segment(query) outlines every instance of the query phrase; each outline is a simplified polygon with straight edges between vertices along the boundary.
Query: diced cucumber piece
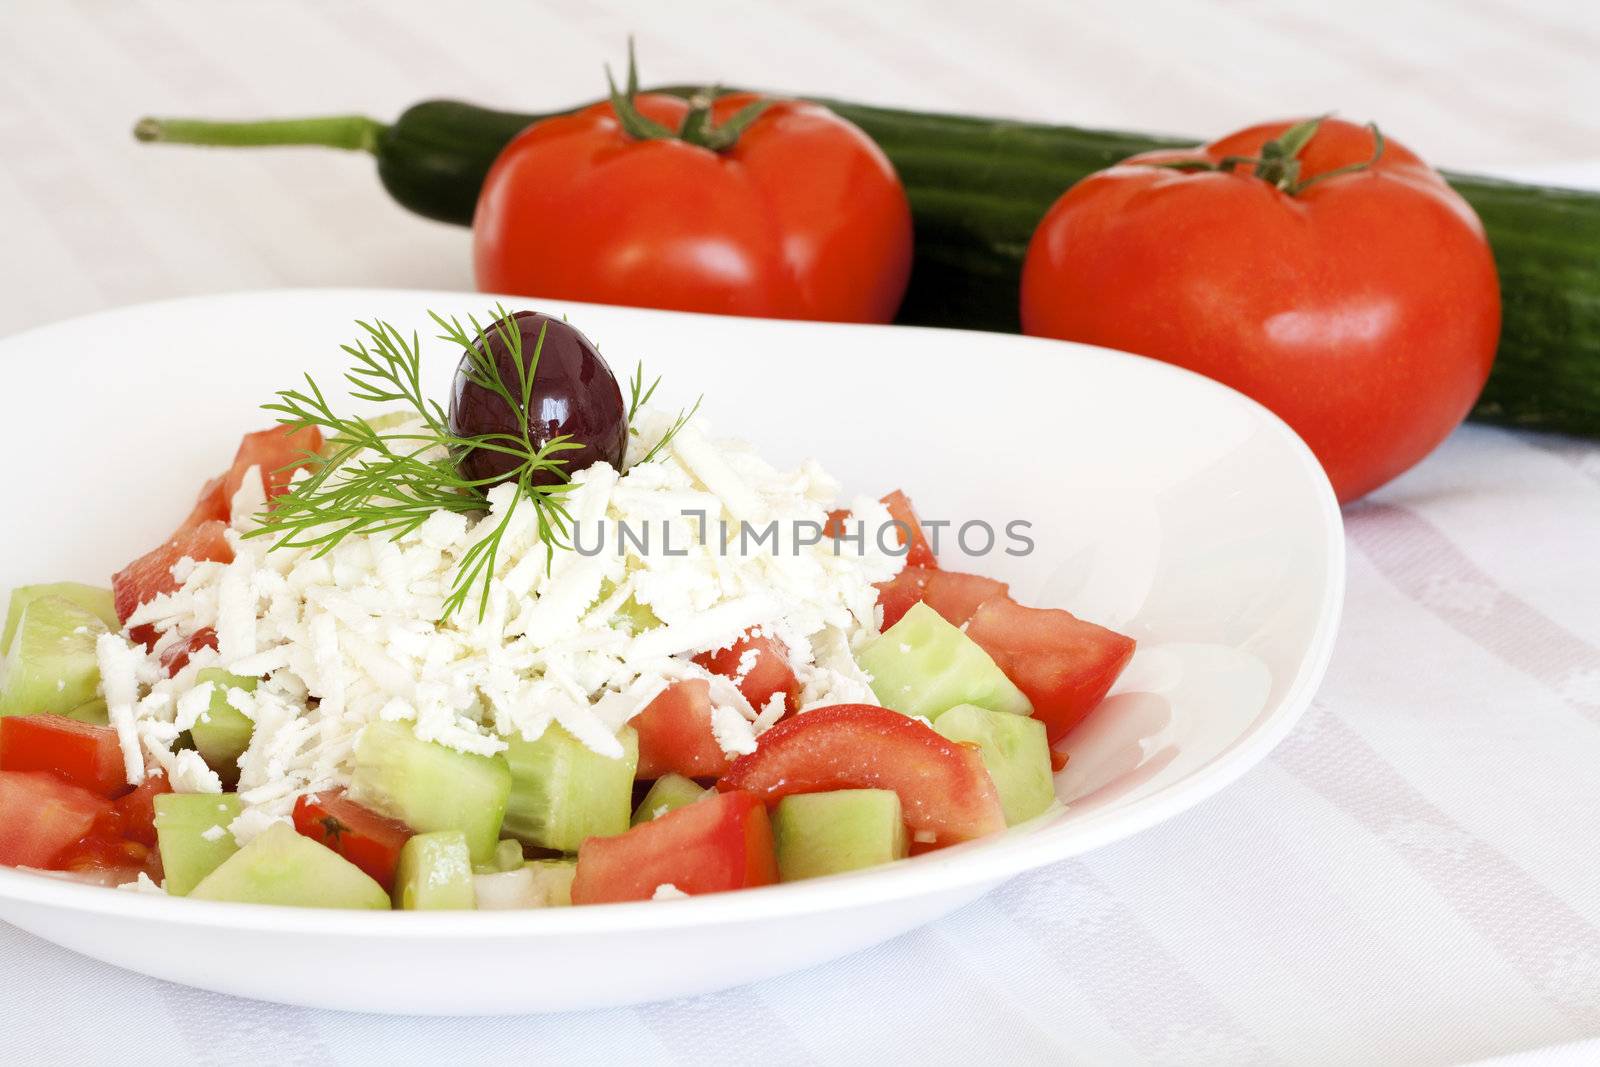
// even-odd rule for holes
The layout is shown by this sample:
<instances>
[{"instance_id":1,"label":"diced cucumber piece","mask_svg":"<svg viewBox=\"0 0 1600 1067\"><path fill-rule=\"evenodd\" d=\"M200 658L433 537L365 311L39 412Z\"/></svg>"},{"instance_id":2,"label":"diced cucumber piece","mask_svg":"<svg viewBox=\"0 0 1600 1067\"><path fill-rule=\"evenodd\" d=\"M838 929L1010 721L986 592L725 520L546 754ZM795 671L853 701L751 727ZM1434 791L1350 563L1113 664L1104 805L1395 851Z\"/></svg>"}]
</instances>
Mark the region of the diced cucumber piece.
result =
<instances>
[{"instance_id":1,"label":"diced cucumber piece","mask_svg":"<svg viewBox=\"0 0 1600 1067\"><path fill-rule=\"evenodd\" d=\"M196 749L212 770L225 777L237 775L237 761L247 748L253 735L254 723L228 701L228 690L234 688L253 693L259 683L259 678L236 675L219 668L206 668L196 672L196 684L210 682L213 686L209 708L189 731Z\"/></svg>"},{"instance_id":2,"label":"diced cucumber piece","mask_svg":"<svg viewBox=\"0 0 1600 1067\"><path fill-rule=\"evenodd\" d=\"M976 745L997 791L1009 826L1031 819L1048 809L1056 800L1052 767L1044 723L1032 718L995 712L973 705L961 705L945 712L934 723L934 730L950 740Z\"/></svg>"},{"instance_id":3,"label":"diced cucumber piece","mask_svg":"<svg viewBox=\"0 0 1600 1067\"><path fill-rule=\"evenodd\" d=\"M903 713L935 720L942 712L961 704L973 704L993 710L1027 716L1033 709L1026 696L1008 679L988 654L960 630L924 604L918 603L888 630L865 646L857 656L860 665L872 678L872 689L884 706Z\"/></svg>"},{"instance_id":4,"label":"diced cucumber piece","mask_svg":"<svg viewBox=\"0 0 1600 1067\"><path fill-rule=\"evenodd\" d=\"M780 880L792 881L872 867L907 857L910 844L899 796L891 790L855 789L785 796L776 808L772 824Z\"/></svg>"},{"instance_id":5,"label":"diced cucumber piece","mask_svg":"<svg viewBox=\"0 0 1600 1067\"><path fill-rule=\"evenodd\" d=\"M675 773L669 773L656 780L639 804L632 817L631 824L636 826L701 799L710 791L689 778Z\"/></svg>"},{"instance_id":6,"label":"diced cucumber piece","mask_svg":"<svg viewBox=\"0 0 1600 1067\"><path fill-rule=\"evenodd\" d=\"M502 839L497 845L494 854L488 863L474 865L473 872L477 874L485 874L518 869L524 865L525 860L522 843L514 839Z\"/></svg>"},{"instance_id":7,"label":"diced cucumber piece","mask_svg":"<svg viewBox=\"0 0 1600 1067\"><path fill-rule=\"evenodd\" d=\"M155 827L164 876L164 887L170 895L187 896L197 885L240 849L228 826L241 814L243 805L236 794L165 793L153 797Z\"/></svg>"},{"instance_id":8,"label":"diced cucumber piece","mask_svg":"<svg viewBox=\"0 0 1600 1067\"><path fill-rule=\"evenodd\" d=\"M108 705L102 698L96 698L66 712L67 717L78 721L96 725L109 725Z\"/></svg>"},{"instance_id":9,"label":"diced cucumber piece","mask_svg":"<svg viewBox=\"0 0 1600 1067\"><path fill-rule=\"evenodd\" d=\"M408 839L400 854L393 897L394 907L404 910L465 910L475 908L472 867L465 834L452 830L419 834Z\"/></svg>"},{"instance_id":10,"label":"diced cucumber piece","mask_svg":"<svg viewBox=\"0 0 1600 1067\"><path fill-rule=\"evenodd\" d=\"M95 648L98 636L108 631L106 623L93 612L62 596L39 596L30 600L22 610L0 680L0 716L17 714L66 713L97 698L100 678Z\"/></svg>"},{"instance_id":11,"label":"diced cucumber piece","mask_svg":"<svg viewBox=\"0 0 1600 1067\"><path fill-rule=\"evenodd\" d=\"M326 847L297 833L286 823L276 823L224 861L188 894L191 899L306 907L383 910L390 909L390 897L379 884L353 864Z\"/></svg>"},{"instance_id":12,"label":"diced cucumber piece","mask_svg":"<svg viewBox=\"0 0 1600 1067\"><path fill-rule=\"evenodd\" d=\"M627 726L617 734L625 753L620 759L604 756L589 749L558 724L552 723L536 742L512 737L505 758L511 769L512 786L505 819L505 832L529 844L565 852L576 852L586 837L619 835L629 829L632 804L632 788L638 760L637 733Z\"/></svg>"},{"instance_id":13,"label":"diced cucumber piece","mask_svg":"<svg viewBox=\"0 0 1600 1067\"><path fill-rule=\"evenodd\" d=\"M576 861L568 859L530 860L525 866L532 874L535 892L541 895L546 907L571 906L571 890L576 871Z\"/></svg>"},{"instance_id":14,"label":"diced cucumber piece","mask_svg":"<svg viewBox=\"0 0 1600 1067\"><path fill-rule=\"evenodd\" d=\"M457 829L465 834L473 863L491 863L497 846L512 781L505 759L464 753L417 738L408 723L379 721L365 726L355 748L355 763L348 795L355 801L407 824L418 833Z\"/></svg>"},{"instance_id":15,"label":"diced cucumber piece","mask_svg":"<svg viewBox=\"0 0 1600 1067\"><path fill-rule=\"evenodd\" d=\"M41 597L52 596L64 599L96 616L111 630L118 630L122 626L115 611L113 595L110 590L73 582L19 586L10 595L3 633L0 637L0 655L8 652L24 611L31 602Z\"/></svg>"}]
</instances>

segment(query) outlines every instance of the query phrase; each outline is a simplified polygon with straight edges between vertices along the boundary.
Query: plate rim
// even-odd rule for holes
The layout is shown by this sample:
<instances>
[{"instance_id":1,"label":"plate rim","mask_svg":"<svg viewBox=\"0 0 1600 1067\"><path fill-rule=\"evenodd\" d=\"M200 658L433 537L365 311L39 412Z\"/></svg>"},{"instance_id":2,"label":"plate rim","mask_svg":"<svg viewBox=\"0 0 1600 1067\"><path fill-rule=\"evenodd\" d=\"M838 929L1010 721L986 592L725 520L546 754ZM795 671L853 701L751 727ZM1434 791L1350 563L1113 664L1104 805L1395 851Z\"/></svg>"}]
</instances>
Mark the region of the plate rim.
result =
<instances>
[{"instance_id":1,"label":"plate rim","mask_svg":"<svg viewBox=\"0 0 1600 1067\"><path fill-rule=\"evenodd\" d=\"M1239 391L1186 369L1148 357L1077 342L1008 334L987 334L1007 345L1064 345L1090 358L1131 363L1240 403L1283 440L1312 485L1319 509L1326 566L1317 621L1298 669L1275 710L1252 723L1242 741L1186 776L1120 809L1092 811L1066 826L1030 829L1025 825L997 838L970 842L898 863L826 878L677 900L669 907L647 901L565 908L480 912L372 912L203 901L76 883L45 874L0 867L0 907L10 903L189 927L366 939L475 940L630 933L755 922L875 906L899 900L992 885L1137 834L1197 806L1237 781L1276 747L1308 710L1330 662L1343 609L1347 562L1342 515L1327 476L1307 445L1279 416ZM756 319L532 297L436 290L332 287L279 287L218 292L127 304L31 328L0 338L0 351L51 332L159 310L242 299L416 299L421 303L481 298L485 303L536 300L547 304L651 316L807 326L826 329L988 333L935 327Z\"/></svg>"}]
</instances>

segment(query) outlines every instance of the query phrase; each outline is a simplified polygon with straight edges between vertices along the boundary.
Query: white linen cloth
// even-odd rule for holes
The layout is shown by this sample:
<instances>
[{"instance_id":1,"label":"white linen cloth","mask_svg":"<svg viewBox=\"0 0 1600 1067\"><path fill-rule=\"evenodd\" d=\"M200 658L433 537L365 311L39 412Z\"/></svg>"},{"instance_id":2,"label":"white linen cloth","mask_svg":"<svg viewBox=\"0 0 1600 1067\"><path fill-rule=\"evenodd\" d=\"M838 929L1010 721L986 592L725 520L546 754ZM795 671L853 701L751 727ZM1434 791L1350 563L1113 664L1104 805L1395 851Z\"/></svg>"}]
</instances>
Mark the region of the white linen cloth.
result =
<instances>
[{"instance_id":1,"label":"white linen cloth","mask_svg":"<svg viewBox=\"0 0 1600 1067\"><path fill-rule=\"evenodd\" d=\"M1459 1063L1501 1055L1510 1063L1600 1063L1600 446L1573 440L1468 426L1418 469L1347 513L1351 568L1344 627L1328 678L1305 721L1263 765L1204 806L1133 839L1019 879L950 918L838 963L747 988L681 1002L587 1014L486 1020L363 1017L246 1002L131 976L0 925L0 1062L341 1065L373 1062L1086 1063ZM1589 4L1511 8L1362 0L1315 12L1259 4L865 5L810 2L769 9L730 5L277 3L272 5L26 2L0 11L0 333L129 301L278 284L470 286L465 232L412 219L386 201L363 160L313 152L207 154L133 147L126 132L137 113L257 116L366 109L385 117L424 95L555 106L595 95L600 57L616 59L628 30L638 31L646 81L706 76L919 106L1059 118L1090 125L1219 132L1267 114L1325 110L1375 117L1444 164L1514 159L1520 171L1594 156L1598 84L1585 45L1597 31ZM1565 167L1562 180L1600 184L1600 168Z\"/></svg>"}]
</instances>

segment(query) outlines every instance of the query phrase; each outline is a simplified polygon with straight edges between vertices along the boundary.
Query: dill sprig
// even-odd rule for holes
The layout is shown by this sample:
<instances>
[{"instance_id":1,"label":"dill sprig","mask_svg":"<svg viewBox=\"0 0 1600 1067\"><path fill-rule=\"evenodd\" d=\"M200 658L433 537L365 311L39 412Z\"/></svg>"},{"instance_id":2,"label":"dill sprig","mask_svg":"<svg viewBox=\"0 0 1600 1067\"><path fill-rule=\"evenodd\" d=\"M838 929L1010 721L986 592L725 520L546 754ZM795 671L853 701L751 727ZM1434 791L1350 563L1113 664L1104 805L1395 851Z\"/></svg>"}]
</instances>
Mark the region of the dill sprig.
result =
<instances>
[{"instance_id":1,"label":"dill sprig","mask_svg":"<svg viewBox=\"0 0 1600 1067\"><path fill-rule=\"evenodd\" d=\"M583 447L565 436L535 446L527 419L545 334L542 328L530 358L524 363L521 331L502 306L488 326L469 315L467 324L429 311L444 339L463 349L463 373L475 384L497 396L518 414L516 432L462 436L452 432L444 407L425 394L421 383L421 341L414 331L409 339L388 322L356 322L366 336L342 348L354 362L345 375L350 397L361 402L403 404L405 410L370 419L336 413L319 384L307 373L304 388L279 391L264 407L291 428L318 427L325 439L324 449L295 461L309 470L273 502L261 525L246 536L274 537L276 547L310 548L319 557L351 535L388 535L394 540L416 530L435 512L483 513L489 488L512 481L517 489L492 530L478 537L461 558L453 585L443 604L443 618L449 618L479 591L479 620L486 615L490 587L507 532L520 507L533 506L538 537L548 547L547 566L556 551L567 549L572 517L564 501L572 486L563 453ZM459 460L475 449L509 455L516 465L507 473L473 480L462 473ZM642 364L633 379L629 424L648 401L660 379L644 390ZM491 333L504 344L516 375L508 382L490 344ZM645 459L652 459L700 406L696 402Z\"/></svg>"},{"instance_id":2,"label":"dill sprig","mask_svg":"<svg viewBox=\"0 0 1600 1067\"><path fill-rule=\"evenodd\" d=\"M659 375L646 387L644 383L644 370L642 361L636 365L634 376L630 381L630 399L627 417L629 435L637 435L638 431L634 426L635 416L650 401L661 381ZM636 462L641 463L651 462L692 418L698 411L704 399L702 394L689 409L681 410L676 420L646 454Z\"/></svg>"}]
</instances>

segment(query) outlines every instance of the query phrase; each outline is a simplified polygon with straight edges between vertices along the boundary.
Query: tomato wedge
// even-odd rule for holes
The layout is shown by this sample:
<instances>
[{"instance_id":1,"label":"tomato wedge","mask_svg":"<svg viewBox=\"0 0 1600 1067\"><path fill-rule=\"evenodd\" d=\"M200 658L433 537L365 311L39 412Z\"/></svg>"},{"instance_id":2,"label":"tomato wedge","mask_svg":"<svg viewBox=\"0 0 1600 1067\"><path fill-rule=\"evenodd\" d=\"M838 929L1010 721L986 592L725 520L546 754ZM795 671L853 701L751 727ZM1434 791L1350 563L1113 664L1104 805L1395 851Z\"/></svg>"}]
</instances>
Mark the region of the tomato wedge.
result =
<instances>
[{"instance_id":1,"label":"tomato wedge","mask_svg":"<svg viewBox=\"0 0 1600 1067\"><path fill-rule=\"evenodd\" d=\"M287 491L294 472L305 466L306 453L316 453L323 445L322 435L315 427L293 429L287 426L280 426L244 435L230 470L225 474L222 490L225 506L231 506L232 499L242 485L246 474L251 466L259 468L268 501Z\"/></svg>"},{"instance_id":2,"label":"tomato wedge","mask_svg":"<svg viewBox=\"0 0 1600 1067\"><path fill-rule=\"evenodd\" d=\"M756 752L738 758L718 784L718 789L749 791L771 805L791 794L858 788L892 789L899 794L909 829L934 835L938 844L950 844L1002 831L1007 827L999 798L977 750L946 739L920 721L887 709L866 705L837 705L800 713L762 734Z\"/></svg>"},{"instance_id":3,"label":"tomato wedge","mask_svg":"<svg viewBox=\"0 0 1600 1067\"><path fill-rule=\"evenodd\" d=\"M937 568L936 557L919 521L910 500L902 490L896 490L881 498L881 502L888 510L892 519L898 526L897 532L899 544L907 546L904 561L906 567ZM825 536L838 539L844 535L851 512L847 509L836 509L828 512L823 530Z\"/></svg>"},{"instance_id":4,"label":"tomato wedge","mask_svg":"<svg viewBox=\"0 0 1600 1067\"><path fill-rule=\"evenodd\" d=\"M180 532L199 526L210 521L228 521L230 517L230 500L224 493L225 475L221 475L205 483L189 516L179 528Z\"/></svg>"},{"instance_id":5,"label":"tomato wedge","mask_svg":"<svg viewBox=\"0 0 1600 1067\"><path fill-rule=\"evenodd\" d=\"M712 672L733 679L744 696L758 713L763 710L776 694L784 694L787 712L797 711L799 704L800 684L790 665L788 648L780 639L762 634L745 634L729 648L695 656L693 661ZM749 669L743 671L747 658Z\"/></svg>"},{"instance_id":6,"label":"tomato wedge","mask_svg":"<svg viewBox=\"0 0 1600 1067\"><path fill-rule=\"evenodd\" d=\"M935 554L926 537L910 500L902 490L895 490L882 498L881 502L885 505L894 521L899 525L900 544L907 546L905 565L909 567L936 568L937 564Z\"/></svg>"},{"instance_id":7,"label":"tomato wedge","mask_svg":"<svg viewBox=\"0 0 1600 1067\"><path fill-rule=\"evenodd\" d=\"M983 576L944 570L928 570L923 601L953 625L960 626L966 623L983 603L998 597L1008 597L1009 588L1006 583Z\"/></svg>"},{"instance_id":8,"label":"tomato wedge","mask_svg":"<svg viewBox=\"0 0 1600 1067\"><path fill-rule=\"evenodd\" d=\"M158 851L153 844L147 845L128 838L121 833L115 816L97 820L89 832L57 856L49 868L86 874L108 875L105 883L114 885L134 880L141 871L158 880L161 874Z\"/></svg>"},{"instance_id":9,"label":"tomato wedge","mask_svg":"<svg viewBox=\"0 0 1600 1067\"><path fill-rule=\"evenodd\" d=\"M220 520L208 520L196 526L181 529L167 542L131 563L113 577L114 602L118 616L124 623L137 607L158 595L178 589L178 583L170 571L180 559L187 557L196 561L232 561L233 553L226 539L227 524ZM148 645L153 644L155 633L152 627L135 628L132 636Z\"/></svg>"},{"instance_id":10,"label":"tomato wedge","mask_svg":"<svg viewBox=\"0 0 1600 1067\"><path fill-rule=\"evenodd\" d=\"M414 833L406 824L379 814L347 798L342 789L316 795L306 795L299 798L293 812L293 823L297 832L328 847L368 874L387 891L392 891L402 848Z\"/></svg>"},{"instance_id":11,"label":"tomato wedge","mask_svg":"<svg viewBox=\"0 0 1600 1067\"><path fill-rule=\"evenodd\" d=\"M882 611L881 629L887 630L898 622L911 608L925 598L929 575L935 572L927 568L906 566L894 578L876 585L878 592L878 603Z\"/></svg>"},{"instance_id":12,"label":"tomato wedge","mask_svg":"<svg viewBox=\"0 0 1600 1067\"><path fill-rule=\"evenodd\" d=\"M712 731L712 706L707 682L702 679L690 679L670 686L629 723L638 733L639 763L636 774L639 779L653 779L674 772L689 777L718 777L728 769L728 760Z\"/></svg>"},{"instance_id":13,"label":"tomato wedge","mask_svg":"<svg viewBox=\"0 0 1600 1067\"><path fill-rule=\"evenodd\" d=\"M229 471L205 483L190 514L169 541L130 564L112 578L117 615L124 623L135 608L160 594L173 591L179 584L171 577L171 567L180 559L231 561L233 554L224 537L229 522L232 501L251 465L260 469L268 501L286 491L295 470L305 466L305 456L322 448L322 436L315 427L296 429L280 426L244 435ZM150 647L156 636L151 627L139 627L131 636ZM168 669L174 674L182 663Z\"/></svg>"},{"instance_id":14,"label":"tomato wedge","mask_svg":"<svg viewBox=\"0 0 1600 1067\"><path fill-rule=\"evenodd\" d=\"M968 622L966 634L984 649L1034 706L1034 716L1045 723L1049 741L1054 744L1080 723L1103 699L1132 656L1136 643L1126 636L1078 618L1063 610L1024 607L1005 597L984 602Z\"/></svg>"},{"instance_id":15,"label":"tomato wedge","mask_svg":"<svg viewBox=\"0 0 1600 1067\"><path fill-rule=\"evenodd\" d=\"M155 796L173 792L168 780L163 773L156 773L147 776L143 783L117 800L114 806L118 832L122 837L152 848L158 844L154 821L155 817L153 803Z\"/></svg>"},{"instance_id":16,"label":"tomato wedge","mask_svg":"<svg viewBox=\"0 0 1600 1067\"><path fill-rule=\"evenodd\" d=\"M0 865L54 868L64 853L93 830L98 819L110 818L111 802L82 788L66 783L50 773L34 772L0 771Z\"/></svg>"},{"instance_id":17,"label":"tomato wedge","mask_svg":"<svg viewBox=\"0 0 1600 1067\"><path fill-rule=\"evenodd\" d=\"M128 792L128 785L121 749L115 731L111 728L77 721L57 714L0 717L0 771L48 772L68 783L109 799Z\"/></svg>"},{"instance_id":18,"label":"tomato wedge","mask_svg":"<svg viewBox=\"0 0 1600 1067\"><path fill-rule=\"evenodd\" d=\"M747 792L726 792L678 809L612 837L589 837L580 847L572 892L573 904L608 903L651 899L658 887L668 884L691 896L774 884L778 879L770 820L762 802Z\"/></svg>"},{"instance_id":19,"label":"tomato wedge","mask_svg":"<svg viewBox=\"0 0 1600 1067\"><path fill-rule=\"evenodd\" d=\"M892 580L876 585L879 592L879 603L883 610L882 629L890 628L917 602L924 602L952 624L959 626L967 622L980 605L987 600L1008 595L1008 584L987 577L933 568L907 566Z\"/></svg>"}]
</instances>

